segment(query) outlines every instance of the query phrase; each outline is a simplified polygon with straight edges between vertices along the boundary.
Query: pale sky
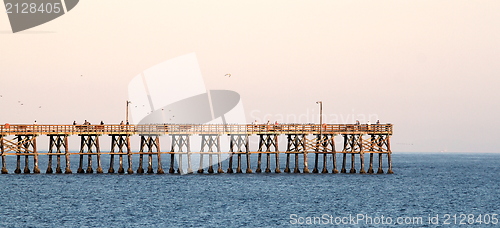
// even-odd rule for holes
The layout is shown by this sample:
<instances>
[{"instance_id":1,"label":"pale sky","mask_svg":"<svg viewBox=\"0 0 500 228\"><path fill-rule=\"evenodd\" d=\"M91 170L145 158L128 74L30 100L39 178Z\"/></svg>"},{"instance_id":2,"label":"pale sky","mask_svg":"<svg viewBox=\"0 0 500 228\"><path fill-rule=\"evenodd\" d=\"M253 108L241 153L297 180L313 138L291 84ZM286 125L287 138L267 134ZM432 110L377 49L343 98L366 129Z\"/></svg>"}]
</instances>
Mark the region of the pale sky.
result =
<instances>
[{"instance_id":1,"label":"pale sky","mask_svg":"<svg viewBox=\"0 0 500 228\"><path fill-rule=\"evenodd\" d=\"M35 119L40 124L71 124L74 120L81 122L86 119L92 122L118 123L125 118L125 102L128 98L127 87L130 80L141 72L161 62L189 53L196 53L207 89L226 89L238 92L241 96L248 122L255 120L289 122L318 122L318 105L314 103L321 99L326 122L335 123L350 123L358 119L394 123L393 152L499 152L500 95L497 91L500 84L500 1L332 1L291 1L222 1L82 0L74 9L57 19L26 31L12 34L7 14L0 14L0 123L32 123ZM0 12L6 11L2 4Z\"/></svg>"}]
</instances>

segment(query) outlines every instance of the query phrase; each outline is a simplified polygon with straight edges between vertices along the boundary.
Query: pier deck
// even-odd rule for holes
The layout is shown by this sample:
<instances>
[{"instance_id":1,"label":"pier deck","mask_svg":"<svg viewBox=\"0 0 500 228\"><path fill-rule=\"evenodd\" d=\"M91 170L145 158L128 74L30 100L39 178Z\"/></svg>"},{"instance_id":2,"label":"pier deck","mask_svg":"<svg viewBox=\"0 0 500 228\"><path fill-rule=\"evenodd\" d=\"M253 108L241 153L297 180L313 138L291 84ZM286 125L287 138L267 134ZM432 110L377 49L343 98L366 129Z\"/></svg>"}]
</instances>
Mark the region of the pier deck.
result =
<instances>
[{"instance_id":1,"label":"pier deck","mask_svg":"<svg viewBox=\"0 0 500 228\"><path fill-rule=\"evenodd\" d=\"M363 124L359 125L351 124L324 124L322 128L319 124L255 124L155 124L133 125L36 125L17 124L13 125L0 125L0 135L19 135L24 134L33 135L50 135L54 134L69 135L92 134L132 134L130 135L144 134L244 134L321 134L381 134L392 135L392 124Z\"/></svg>"},{"instance_id":2,"label":"pier deck","mask_svg":"<svg viewBox=\"0 0 500 228\"><path fill-rule=\"evenodd\" d=\"M132 155L139 155L139 166L136 173L144 173L142 166L144 156L148 156L148 173L155 173L152 169L152 155L157 157L157 173L164 173L161 162L161 154L170 155L170 166L169 173L183 173L183 165L187 165L187 173L193 173L192 157L196 155L199 160L198 173L204 173L203 156L208 156L209 160L208 174L214 172L213 165L217 164L217 173L223 173L222 165L223 155L229 156L228 173L233 173L233 156L237 158L237 174L242 172L242 156L246 155L246 173L252 172L250 160L250 154L257 154L258 163L255 172L262 172L262 157L265 156L267 162L265 172L271 172L271 155L274 155L274 172L281 173L279 158L279 154L286 154L286 167L283 172L291 172L291 156L295 155L295 173L299 172L299 155L302 156L302 172L308 173L308 153L315 153L313 173L328 173L331 168L331 173L337 173L337 153L343 154L341 173L346 173L347 154L351 154L350 159L351 165L349 173L356 173L355 162L355 155L359 156L359 173L374 173L373 168L374 154L378 154L379 168L377 173L384 173L382 166L382 155L387 154L388 173L392 173L390 141L393 131L393 124L270 124L155 124L133 125L64 125L6 124L0 126L0 145L2 161L2 173L8 173L6 166L6 156L12 155L17 156L17 167L14 173L21 173L21 156L25 157L24 173L30 173L29 158L33 157L34 173L39 173L38 156L50 156L46 173L52 173L52 156L57 156L57 164L56 173L62 173L61 156L65 156L66 164L65 173L71 173L70 164L70 155L80 155L78 173L92 173L95 165L92 161L92 157L97 157L96 173L102 173L101 155L111 155L108 173L113 173L115 156L119 156L119 166L118 173L124 173L123 155L128 158L128 173L132 173ZM80 152L69 152L68 147L68 137L75 135L81 138ZM42 135L49 137L49 147L47 152L41 153L37 150L36 139ZM112 138L110 152L101 152L99 138L105 134ZM171 150L163 152L160 148L160 136L171 136ZM194 135L201 137L201 151L191 151L190 139ZM138 135L141 139L140 151L131 151L130 139ZM259 150L250 150L249 139L252 135L259 136ZM230 151L221 151L221 135L228 135ZM287 136L287 146L285 150L278 150L278 138L281 134ZM334 139L337 135L343 138L343 148L337 152ZM370 154L369 169L365 172L364 153ZM86 171L83 170L84 156L88 158ZM323 169L319 170L321 157ZM218 159L217 162L212 161L214 155Z\"/></svg>"}]
</instances>

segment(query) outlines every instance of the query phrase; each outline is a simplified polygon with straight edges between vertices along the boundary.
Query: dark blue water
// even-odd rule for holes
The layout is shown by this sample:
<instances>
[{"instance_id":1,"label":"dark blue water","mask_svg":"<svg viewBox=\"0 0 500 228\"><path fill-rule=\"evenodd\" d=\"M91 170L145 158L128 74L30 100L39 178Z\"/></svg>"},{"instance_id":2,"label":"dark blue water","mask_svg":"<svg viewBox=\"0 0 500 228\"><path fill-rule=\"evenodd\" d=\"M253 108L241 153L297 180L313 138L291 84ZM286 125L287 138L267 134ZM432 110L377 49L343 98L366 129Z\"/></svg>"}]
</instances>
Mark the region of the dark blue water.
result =
<instances>
[{"instance_id":1,"label":"dark blue water","mask_svg":"<svg viewBox=\"0 0 500 228\"><path fill-rule=\"evenodd\" d=\"M438 215L439 226L456 227L460 221L460 215L490 215L489 225L479 224L483 218L471 223L480 226L493 226L492 214L500 214L500 154L395 154L393 156L394 175L328 174L256 174L164 175L72 174L14 174L0 175L0 227L185 227L190 226L221 227L287 227L297 223L306 223L313 217L327 217L333 220L316 220L316 225L332 226L336 219L348 219L359 214L372 217L373 221L361 220L356 224L347 224L347 226L375 226L376 218L392 218L392 224L378 225L382 227L436 227L427 220ZM416 218L417 224L395 224L397 218ZM446 213L451 217L446 221ZM456 222L452 215L458 216ZM417 217L422 218L420 225ZM443 225L445 221L452 224Z\"/></svg>"}]
</instances>

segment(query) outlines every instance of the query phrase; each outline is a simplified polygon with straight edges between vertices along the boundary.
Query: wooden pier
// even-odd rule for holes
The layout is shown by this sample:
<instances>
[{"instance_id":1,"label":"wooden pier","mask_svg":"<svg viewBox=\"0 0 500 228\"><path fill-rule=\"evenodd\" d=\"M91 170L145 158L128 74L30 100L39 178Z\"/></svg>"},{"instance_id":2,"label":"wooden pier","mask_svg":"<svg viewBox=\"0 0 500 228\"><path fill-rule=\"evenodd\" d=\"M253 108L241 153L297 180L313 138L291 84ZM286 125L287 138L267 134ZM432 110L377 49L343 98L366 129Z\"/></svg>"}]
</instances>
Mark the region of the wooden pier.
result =
<instances>
[{"instance_id":1,"label":"wooden pier","mask_svg":"<svg viewBox=\"0 0 500 228\"><path fill-rule=\"evenodd\" d=\"M117 173L139 173L155 173L153 169L153 157L156 157L156 173L184 173L183 160L187 162L187 173L216 173L244 173L276 172L295 173L339 173L337 154L341 154L340 173L357 173L355 159L359 157L359 173L383 173L383 155L387 158L387 173L393 173L392 169L390 141L393 128L392 124L244 124L158 124L136 125L40 125L6 124L0 126L0 146L2 162L2 173L7 174L7 157L16 157L16 168L14 173L30 173L30 159L33 164L33 173L40 173L39 156L48 156L46 173L53 173L53 161L55 157L55 173L72 173L70 161L72 157L79 157L77 173L95 173L104 173L101 162L103 154L110 157L110 163L106 173L115 173L115 161L118 157L118 166ZM80 150L76 152L69 152L68 137L75 135L80 137ZM37 138L42 135L48 136L49 146L46 152L39 152L37 145ZM162 151L160 147L160 136L171 136L171 151ZM109 152L101 151L100 138L105 135L111 136L111 146ZM201 137L201 151L191 151L191 137ZM140 151L131 151L131 140L133 136L140 137ZM229 136L229 151L221 151L221 138L224 134ZM251 150L249 141L249 137L258 137L259 142L257 150ZM198 154L200 159L198 167L192 167L192 158L193 154ZM278 146L280 134L287 138L286 148ZM280 168L279 154L286 154L285 169ZM341 137L343 141L342 149L336 150L335 137ZM251 154L257 154L257 165L254 171L251 166ZM162 154L169 160L168 172L163 170ZM227 169L223 169L222 154L229 155ZM139 155L139 166L133 168L133 155ZM208 156L209 160L208 170L204 170L203 156ZM311 172L308 157L311 153L315 155ZM374 157L378 154L378 170L374 170ZM365 154L369 155L369 166L365 168ZM148 168L142 167L146 155ZM24 157L24 167L21 171L21 158ZM302 156L302 170L298 164ZM61 163L64 158L65 165L64 170ZM351 167L346 167L349 159ZM274 170L271 168L274 159ZM128 159L124 165L124 157ZM87 156L85 169L85 157ZM265 168L263 162L265 156Z\"/></svg>"}]
</instances>

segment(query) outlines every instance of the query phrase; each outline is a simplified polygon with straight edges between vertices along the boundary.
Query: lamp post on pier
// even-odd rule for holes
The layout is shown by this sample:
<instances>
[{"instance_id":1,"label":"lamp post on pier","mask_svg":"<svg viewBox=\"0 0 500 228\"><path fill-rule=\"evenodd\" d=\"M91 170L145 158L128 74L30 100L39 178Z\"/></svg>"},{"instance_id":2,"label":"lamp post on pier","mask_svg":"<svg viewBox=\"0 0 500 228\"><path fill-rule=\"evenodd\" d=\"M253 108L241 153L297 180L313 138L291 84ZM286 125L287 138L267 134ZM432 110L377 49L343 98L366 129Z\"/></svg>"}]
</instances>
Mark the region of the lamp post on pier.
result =
<instances>
[{"instance_id":1,"label":"lamp post on pier","mask_svg":"<svg viewBox=\"0 0 500 228\"><path fill-rule=\"evenodd\" d=\"M132 102L127 100L126 103L126 123L130 122L129 121L129 104Z\"/></svg>"},{"instance_id":2,"label":"lamp post on pier","mask_svg":"<svg viewBox=\"0 0 500 228\"><path fill-rule=\"evenodd\" d=\"M320 105L320 140L322 140L322 126L323 128L322 124L323 126L322 115L322 101L317 101L316 103Z\"/></svg>"}]
</instances>

